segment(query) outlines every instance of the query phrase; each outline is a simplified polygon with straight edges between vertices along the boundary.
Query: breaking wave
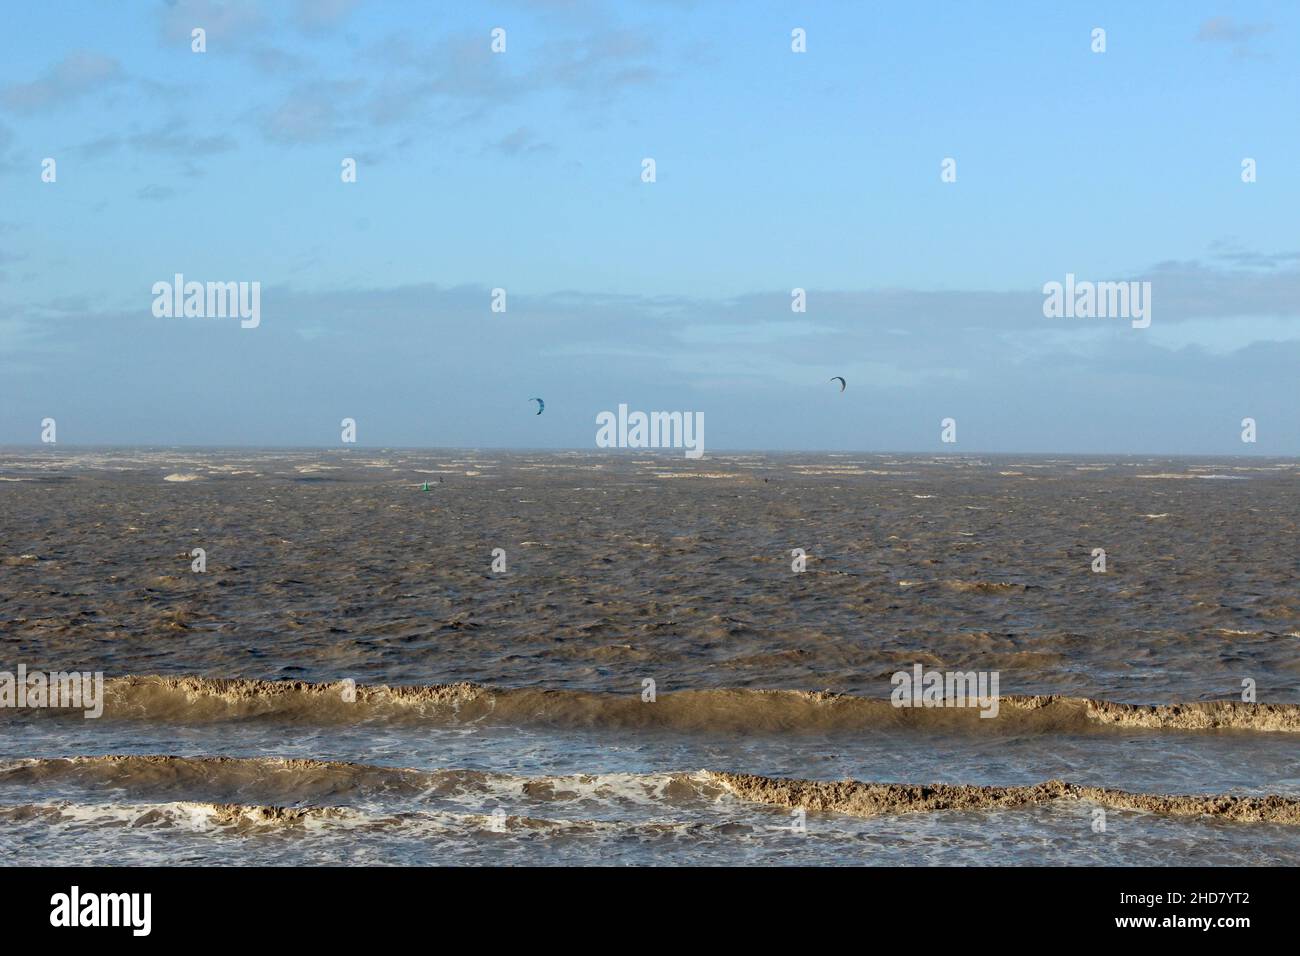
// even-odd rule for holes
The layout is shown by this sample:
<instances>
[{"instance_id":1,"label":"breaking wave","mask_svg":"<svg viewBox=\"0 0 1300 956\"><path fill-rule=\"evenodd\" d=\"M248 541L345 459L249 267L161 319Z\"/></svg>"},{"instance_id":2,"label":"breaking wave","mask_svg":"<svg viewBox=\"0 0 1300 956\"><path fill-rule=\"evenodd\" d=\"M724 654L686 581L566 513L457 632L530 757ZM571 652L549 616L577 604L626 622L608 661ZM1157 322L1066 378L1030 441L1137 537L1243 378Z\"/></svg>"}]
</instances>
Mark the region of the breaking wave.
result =
<instances>
[{"instance_id":1,"label":"breaking wave","mask_svg":"<svg viewBox=\"0 0 1300 956\"><path fill-rule=\"evenodd\" d=\"M1021 809L1065 801L1086 802L1111 809L1186 818L1213 818L1229 822L1300 825L1300 798L1277 795L1192 794L1180 795L1128 791L1052 780L1027 786L928 785L789 779L716 770L677 773L526 776L468 770L419 770L306 759L144 756L108 756L91 758L26 759L0 764L0 786L42 786L61 779L92 788L165 797L167 790L222 790L241 793L240 801L173 799L150 803L56 801L0 806L0 819L147 826L250 829L340 825L390 826L429 821L476 827L486 825L488 813L420 807L413 797L465 797L482 809L494 801L629 812L698 810L729 798L747 804L866 817L947 811L979 812ZM686 826L676 820L562 819L518 813L506 816L506 827L586 829ZM401 798L396 809L326 804L360 796Z\"/></svg>"},{"instance_id":2,"label":"breaking wave","mask_svg":"<svg viewBox=\"0 0 1300 956\"><path fill-rule=\"evenodd\" d=\"M948 810L972 811L1022 808L1063 800L1082 800L1111 809L1146 812L1178 817L1213 817L1234 822L1300 825L1300 799L1271 794L1260 796L1216 795L1173 795L1132 792L1051 780L1031 786L911 785L864 783L855 781L831 782L774 778L759 775L715 772L708 775L741 799L782 807L835 812L861 817Z\"/></svg>"},{"instance_id":3,"label":"breaking wave","mask_svg":"<svg viewBox=\"0 0 1300 956\"><path fill-rule=\"evenodd\" d=\"M1001 697L995 718L983 718L975 707L896 708L889 700L801 690L707 689L661 693L654 702L643 702L638 687L625 695L579 691L492 687L470 683L417 686L356 685L352 696L342 684L191 677L135 676L106 680L104 718L168 722L201 722L264 718L311 724L344 724L381 720L536 724L573 728L644 728L704 732L838 732L890 727L997 733L1077 733L1101 728L1300 733L1300 704L1248 704L1229 700L1143 705L1053 695ZM21 711L42 717L59 711ZM0 717L21 712L0 711Z\"/></svg>"}]
</instances>

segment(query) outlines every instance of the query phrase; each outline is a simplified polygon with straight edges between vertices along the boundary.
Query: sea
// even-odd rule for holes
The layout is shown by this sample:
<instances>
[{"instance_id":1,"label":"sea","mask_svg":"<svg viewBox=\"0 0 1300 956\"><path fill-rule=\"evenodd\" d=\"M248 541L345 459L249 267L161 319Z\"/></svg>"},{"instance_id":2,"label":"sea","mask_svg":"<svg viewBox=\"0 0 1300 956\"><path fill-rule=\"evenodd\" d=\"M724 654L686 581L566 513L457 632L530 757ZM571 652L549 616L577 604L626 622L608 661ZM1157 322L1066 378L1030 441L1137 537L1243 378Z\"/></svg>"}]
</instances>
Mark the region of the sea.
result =
<instances>
[{"instance_id":1,"label":"sea","mask_svg":"<svg viewBox=\"0 0 1300 956\"><path fill-rule=\"evenodd\" d=\"M739 453L547 452L489 450L72 448L0 448L0 862L33 864L304 865L1296 865L1300 860L1300 462L1294 459ZM61 695L33 690L51 672Z\"/></svg>"}]
</instances>

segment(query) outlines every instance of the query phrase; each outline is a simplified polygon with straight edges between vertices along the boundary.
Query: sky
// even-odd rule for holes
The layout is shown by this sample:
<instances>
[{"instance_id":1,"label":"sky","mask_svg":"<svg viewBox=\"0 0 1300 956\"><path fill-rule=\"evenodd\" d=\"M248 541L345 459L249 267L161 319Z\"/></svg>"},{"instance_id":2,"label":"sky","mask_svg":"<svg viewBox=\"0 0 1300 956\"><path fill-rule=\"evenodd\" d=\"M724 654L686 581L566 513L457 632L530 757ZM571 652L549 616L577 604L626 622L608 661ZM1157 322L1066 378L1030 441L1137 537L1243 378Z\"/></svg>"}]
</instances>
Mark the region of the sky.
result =
<instances>
[{"instance_id":1,"label":"sky","mask_svg":"<svg viewBox=\"0 0 1300 956\"><path fill-rule=\"evenodd\" d=\"M36 445L50 417L61 445L339 446L345 417L364 446L594 449L598 413L619 408L704 413L707 451L738 449L985 453L1300 455L1300 8L1292 2L1083 3L458 2L383 0L52 0L6 7L0 46L0 444ZM180 273L187 281L260 283L260 320L154 315L154 285ZM1150 282L1150 322L1044 315L1045 283ZM956 420L956 444L941 442L942 419ZM1256 442L1240 440L1246 417L1256 420Z\"/></svg>"}]
</instances>

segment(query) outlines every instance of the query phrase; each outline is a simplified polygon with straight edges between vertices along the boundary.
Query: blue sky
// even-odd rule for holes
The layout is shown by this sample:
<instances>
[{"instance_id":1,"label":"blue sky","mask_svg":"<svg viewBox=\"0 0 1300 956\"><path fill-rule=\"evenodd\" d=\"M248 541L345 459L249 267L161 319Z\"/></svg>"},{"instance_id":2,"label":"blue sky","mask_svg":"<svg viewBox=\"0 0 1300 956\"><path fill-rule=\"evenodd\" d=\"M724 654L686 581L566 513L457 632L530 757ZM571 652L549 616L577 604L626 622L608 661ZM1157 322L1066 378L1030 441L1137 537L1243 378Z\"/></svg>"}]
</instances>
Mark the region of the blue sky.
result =
<instances>
[{"instance_id":1,"label":"blue sky","mask_svg":"<svg viewBox=\"0 0 1300 956\"><path fill-rule=\"evenodd\" d=\"M57 419L60 444L338 445L340 418L356 418L361 445L594 448L596 413L618 407L705 412L708 448L1300 455L1300 72L1300 9L1292 3L797 3L587 2L475 3L215 0L52 2L7 8L0 71L0 443L34 444L45 416ZM1042 286L1069 273L1096 281L1152 281L1152 327L1134 330L1125 319L1045 319ZM262 283L262 325L252 330L230 320L153 317L151 286L180 272L189 279ZM958 420L958 445L939 443L942 417ZM1258 443L1240 442L1240 420L1257 419ZM340 182L342 158L358 160L358 182ZM807 289L807 313L790 312L792 288ZM194 26L207 29L207 53L190 52ZM807 30L807 53L790 52L792 28ZM505 314L489 311L494 287L508 290ZM957 160L957 182L940 182L943 158ZM1258 182L1240 181L1244 157L1257 161ZM641 182L642 158L655 158L657 182ZM494 27L506 29L506 53L489 50ZM41 182L43 158L57 160L57 182ZM1091 52L1093 28L1106 29L1106 52ZM530 396L546 397L546 415L532 416Z\"/></svg>"}]
</instances>

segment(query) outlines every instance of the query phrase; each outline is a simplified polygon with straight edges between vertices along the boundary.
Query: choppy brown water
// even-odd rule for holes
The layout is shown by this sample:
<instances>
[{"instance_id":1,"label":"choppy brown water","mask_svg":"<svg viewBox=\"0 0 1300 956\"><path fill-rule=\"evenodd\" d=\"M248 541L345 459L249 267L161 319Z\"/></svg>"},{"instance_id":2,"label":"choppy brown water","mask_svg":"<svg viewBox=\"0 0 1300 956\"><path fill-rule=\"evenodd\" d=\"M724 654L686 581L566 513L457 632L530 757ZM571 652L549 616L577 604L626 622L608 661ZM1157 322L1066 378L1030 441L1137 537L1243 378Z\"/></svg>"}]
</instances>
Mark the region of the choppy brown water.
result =
<instances>
[{"instance_id":1,"label":"choppy brown water","mask_svg":"<svg viewBox=\"0 0 1300 956\"><path fill-rule=\"evenodd\" d=\"M1299 462L1254 459L1207 461L729 455L695 462L668 456L385 451L236 453L156 451L0 452L0 669L103 671L108 684L103 718L0 710L0 840L41 843L70 828L92 843L100 831L147 830L124 860L367 862L330 831L364 829L375 853L406 862L623 859L633 862L899 862L1019 862L1027 845L1049 862L1296 862L1300 832L1291 819L1300 788ZM1002 702L994 720L962 708L900 709L888 704L891 674L914 667L999 672ZM932 822L867 819L824 795L834 772L860 781ZM552 822L534 803L561 778L592 791ZM1128 839L1103 840L1076 806L1108 808ZM315 784L284 786L278 757L318 762L298 768ZM1239 822L1254 838L1209 834L1200 818ZM808 810L808 835L784 832L790 807ZM958 787L968 798L935 804L933 785ZM506 830L486 826L488 801L505 808ZM364 785L340 782L333 764L359 768ZM191 572L191 548L206 549L207 572ZM1093 548L1107 550L1107 574L1092 573ZM492 573L494 548L505 549L507 573ZM807 552L806 572L792 572L793 548ZM1244 680L1254 681L1259 703L1241 702ZM631 832L642 850L612 851ZM357 683L355 702L338 693L343 680ZM548 841L497 839L527 831ZM418 793L397 783L420 773Z\"/></svg>"}]
</instances>

